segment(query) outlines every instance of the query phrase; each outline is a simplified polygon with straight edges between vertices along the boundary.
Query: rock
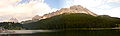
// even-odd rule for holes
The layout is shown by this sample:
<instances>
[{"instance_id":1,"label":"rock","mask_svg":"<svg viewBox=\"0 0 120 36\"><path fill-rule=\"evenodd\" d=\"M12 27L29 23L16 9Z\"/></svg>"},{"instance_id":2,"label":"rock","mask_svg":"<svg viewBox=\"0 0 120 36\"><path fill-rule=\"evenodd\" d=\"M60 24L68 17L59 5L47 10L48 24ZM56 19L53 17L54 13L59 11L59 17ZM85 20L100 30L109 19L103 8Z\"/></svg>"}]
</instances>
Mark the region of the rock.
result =
<instances>
[{"instance_id":1,"label":"rock","mask_svg":"<svg viewBox=\"0 0 120 36\"><path fill-rule=\"evenodd\" d=\"M6 22L12 22L17 23L19 21L17 19L12 17L13 18L9 18L5 20L2 21Z\"/></svg>"},{"instance_id":2,"label":"rock","mask_svg":"<svg viewBox=\"0 0 120 36\"><path fill-rule=\"evenodd\" d=\"M32 20L38 20L42 17L38 15L37 15L33 17Z\"/></svg>"},{"instance_id":3,"label":"rock","mask_svg":"<svg viewBox=\"0 0 120 36\"><path fill-rule=\"evenodd\" d=\"M83 7L79 5L75 5L73 6L69 7L71 8L61 8L61 9L51 13L43 15L42 17L40 16L36 16L32 18L39 19L44 19L49 18L53 16L59 15L65 13L82 13L89 14L93 16L97 16L98 15L94 13Z\"/></svg>"}]
</instances>

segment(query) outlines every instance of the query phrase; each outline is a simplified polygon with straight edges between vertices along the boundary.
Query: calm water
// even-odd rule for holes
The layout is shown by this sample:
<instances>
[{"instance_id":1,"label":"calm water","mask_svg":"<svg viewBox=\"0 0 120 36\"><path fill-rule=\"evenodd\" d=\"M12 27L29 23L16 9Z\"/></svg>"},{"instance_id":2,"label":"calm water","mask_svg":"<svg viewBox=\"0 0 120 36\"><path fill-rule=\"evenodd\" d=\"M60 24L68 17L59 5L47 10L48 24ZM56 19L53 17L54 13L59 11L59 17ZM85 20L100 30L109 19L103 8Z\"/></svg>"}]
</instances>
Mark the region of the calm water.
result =
<instances>
[{"instance_id":1,"label":"calm water","mask_svg":"<svg viewBox=\"0 0 120 36\"><path fill-rule=\"evenodd\" d=\"M93 31L87 30L70 30L68 31L53 32L44 32L40 33L42 32L38 33L28 34L11 34L13 35L8 34L4 35L6 34L2 35L0 35L1 36L120 36L120 31L118 30L97 30Z\"/></svg>"}]
</instances>

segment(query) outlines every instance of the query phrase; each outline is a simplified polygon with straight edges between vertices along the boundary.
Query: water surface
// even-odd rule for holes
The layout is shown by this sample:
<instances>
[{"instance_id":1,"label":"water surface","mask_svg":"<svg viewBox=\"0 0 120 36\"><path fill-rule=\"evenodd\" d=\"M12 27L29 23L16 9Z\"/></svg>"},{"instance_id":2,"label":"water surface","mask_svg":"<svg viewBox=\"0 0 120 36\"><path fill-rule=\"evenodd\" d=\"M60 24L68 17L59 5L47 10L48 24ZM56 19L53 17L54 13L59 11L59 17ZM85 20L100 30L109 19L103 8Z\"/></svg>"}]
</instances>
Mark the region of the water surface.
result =
<instances>
[{"instance_id":1,"label":"water surface","mask_svg":"<svg viewBox=\"0 0 120 36\"><path fill-rule=\"evenodd\" d=\"M28 34L6 34L0 36L120 36L120 31L118 30L66 30L68 31L64 31L54 32L41 32Z\"/></svg>"}]
</instances>

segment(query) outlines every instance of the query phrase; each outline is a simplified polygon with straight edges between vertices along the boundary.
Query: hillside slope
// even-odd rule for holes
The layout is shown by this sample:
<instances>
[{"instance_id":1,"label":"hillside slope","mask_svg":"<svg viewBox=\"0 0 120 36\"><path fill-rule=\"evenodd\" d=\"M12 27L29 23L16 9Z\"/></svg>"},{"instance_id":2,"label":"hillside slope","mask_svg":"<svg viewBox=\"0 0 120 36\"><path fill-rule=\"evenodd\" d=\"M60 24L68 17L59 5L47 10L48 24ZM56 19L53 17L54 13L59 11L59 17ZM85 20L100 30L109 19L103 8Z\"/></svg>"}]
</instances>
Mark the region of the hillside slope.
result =
<instances>
[{"instance_id":1,"label":"hillside slope","mask_svg":"<svg viewBox=\"0 0 120 36\"><path fill-rule=\"evenodd\" d=\"M97 16L97 17L87 14L81 13L69 13L71 14L66 13L65 14L57 15L58 16L53 16L53 17L40 20L39 21L26 24L22 24L25 25L23 26L29 29L60 29L73 28L110 28L117 27L116 23L117 24L118 24L120 20L120 19L118 19L110 17Z\"/></svg>"}]
</instances>

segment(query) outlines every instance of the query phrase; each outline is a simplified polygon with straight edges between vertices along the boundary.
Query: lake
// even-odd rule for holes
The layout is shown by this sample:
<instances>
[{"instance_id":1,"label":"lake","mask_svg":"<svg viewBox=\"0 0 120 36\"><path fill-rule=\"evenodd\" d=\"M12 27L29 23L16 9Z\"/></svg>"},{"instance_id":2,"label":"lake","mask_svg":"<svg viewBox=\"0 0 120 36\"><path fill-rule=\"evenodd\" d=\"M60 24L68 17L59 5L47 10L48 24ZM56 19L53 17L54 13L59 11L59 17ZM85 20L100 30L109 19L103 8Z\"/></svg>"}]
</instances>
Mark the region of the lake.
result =
<instances>
[{"instance_id":1,"label":"lake","mask_svg":"<svg viewBox=\"0 0 120 36\"><path fill-rule=\"evenodd\" d=\"M52 32L40 32L36 33L22 34L1 34L0 36L120 36L120 30L67 30L65 31Z\"/></svg>"}]
</instances>

